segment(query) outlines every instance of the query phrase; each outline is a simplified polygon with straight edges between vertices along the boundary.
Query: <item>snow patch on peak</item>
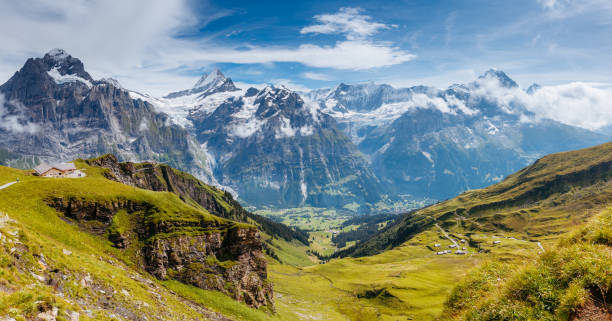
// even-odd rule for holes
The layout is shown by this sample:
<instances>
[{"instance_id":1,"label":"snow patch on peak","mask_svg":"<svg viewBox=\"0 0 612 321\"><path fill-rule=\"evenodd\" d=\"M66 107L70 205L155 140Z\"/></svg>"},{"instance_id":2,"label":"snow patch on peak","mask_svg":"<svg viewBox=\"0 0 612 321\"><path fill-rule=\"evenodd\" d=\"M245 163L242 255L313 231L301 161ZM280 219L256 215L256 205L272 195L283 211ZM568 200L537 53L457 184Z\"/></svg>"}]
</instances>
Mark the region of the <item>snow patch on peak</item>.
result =
<instances>
[{"instance_id":1,"label":"snow patch on peak","mask_svg":"<svg viewBox=\"0 0 612 321\"><path fill-rule=\"evenodd\" d=\"M227 79L219 69L215 69L214 71L209 74L204 74L193 87L194 89L204 87L209 87L207 88L213 87L222 83Z\"/></svg>"},{"instance_id":2,"label":"snow patch on peak","mask_svg":"<svg viewBox=\"0 0 612 321\"><path fill-rule=\"evenodd\" d=\"M249 98L242 97L241 99L243 103L242 107L240 111L232 115L233 119L228 131L229 136L244 138L249 137L259 131L263 125L267 122L267 119L263 120L257 118L255 114L258 108L258 106L253 102L255 101L254 97L247 97Z\"/></svg>"},{"instance_id":3,"label":"snow patch on peak","mask_svg":"<svg viewBox=\"0 0 612 321\"><path fill-rule=\"evenodd\" d=\"M46 53L46 57L47 55L49 56L55 61L61 61L66 59L71 56L64 50L59 48L55 48Z\"/></svg>"},{"instance_id":4,"label":"snow patch on peak","mask_svg":"<svg viewBox=\"0 0 612 321\"><path fill-rule=\"evenodd\" d=\"M89 88L93 87L92 86L92 83L88 80L78 76L74 74L68 74L62 75L56 66L50 70L46 73L54 80L55 83L59 85L63 84L68 83L80 82L84 84Z\"/></svg>"},{"instance_id":5,"label":"snow patch on peak","mask_svg":"<svg viewBox=\"0 0 612 321\"><path fill-rule=\"evenodd\" d=\"M123 88L117 80L113 78L104 78L100 79L100 81L106 84L108 84L120 89L124 89Z\"/></svg>"}]
</instances>

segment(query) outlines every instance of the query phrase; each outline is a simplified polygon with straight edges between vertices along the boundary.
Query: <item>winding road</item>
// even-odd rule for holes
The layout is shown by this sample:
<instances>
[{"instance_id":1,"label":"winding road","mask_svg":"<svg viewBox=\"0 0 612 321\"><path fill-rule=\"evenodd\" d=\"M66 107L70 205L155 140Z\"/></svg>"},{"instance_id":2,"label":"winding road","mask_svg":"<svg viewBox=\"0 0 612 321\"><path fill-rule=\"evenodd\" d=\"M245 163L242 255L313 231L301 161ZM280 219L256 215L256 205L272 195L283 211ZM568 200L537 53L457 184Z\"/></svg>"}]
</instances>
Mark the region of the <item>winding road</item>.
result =
<instances>
[{"instance_id":1,"label":"winding road","mask_svg":"<svg viewBox=\"0 0 612 321\"><path fill-rule=\"evenodd\" d=\"M10 186L18 182L16 180L15 182L11 182L3 185L1 187L0 185L0 190L1 190Z\"/></svg>"},{"instance_id":2,"label":"winding road","mask_svg":"<svg viewBox=\"0 0 612 321\"><path fill-rule=\"evenodd\" d=\"M436 223L435 225L444 235L447 238L454 244L457 249L460 249L460 247L458 243L452 238L448 235L446 231L443 229Z\"/></svg>"}]
</instances>

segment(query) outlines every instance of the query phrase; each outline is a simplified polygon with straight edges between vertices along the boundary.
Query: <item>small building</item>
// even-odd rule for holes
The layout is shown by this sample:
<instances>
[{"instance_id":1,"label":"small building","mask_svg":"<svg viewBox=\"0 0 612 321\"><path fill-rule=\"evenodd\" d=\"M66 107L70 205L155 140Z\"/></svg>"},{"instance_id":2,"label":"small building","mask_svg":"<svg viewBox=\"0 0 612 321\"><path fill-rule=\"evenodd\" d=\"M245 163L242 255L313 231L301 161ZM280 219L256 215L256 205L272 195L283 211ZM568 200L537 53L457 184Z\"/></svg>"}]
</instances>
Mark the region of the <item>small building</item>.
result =
<instances>
[{"instance_id":1,"label":"small building","mask_svg":"<svg viewBox=\"0 0 612 321\"><path fill-rule=\"evenodd\" d=\"M455 254L460 255L464 255L468 252L461 250L457 250L456 249Z\"/></svg>"},{"instance_id":2,"label":"small building","mask_svg":"<svg viewBox=\"0 0 612 321\"><path fill-rule=\"evenodd\" d=\"M446 251L440 251L435 254L439 255L443 255L446 254Z\"/></svg>"},{"instance_id":3,"label":"small building","mask_svg":"<svg viewBox=\"0 0 612 321\"><path fill-rule=\"evenodd\" d=\"M441 245L437 243L433 245L435 246L433 247L440 247Z\"/></svg>"},{"instance_id":4,"label":"small building","mask_svg":"<svg viewBox=\"0 0 612 321\"><path fill-rule=\"evenodd\" d=\"M463 239L460 240L461 243L465 243L466 241Z\"/></svg>"},{"instance_id":5,"label":"small building","mask_svg":"<svg viewBox=\"0 0 612 321\"><path fill-rule=\"evenodd\" d=\"M34 170L38 176L59 178L60 177L70 177L76 170L76 166L72 163L62 163L48 164L44 162L34 168Z\"/></svg>"},{"instance_id":6,"label":"small building","mask_svg":"<svg viewBox=\"0 0 612 321\"><path fill-rule=\"evenodd\" d=\"M502 242L500 241L494 241L493 244L499 244Z\"/></svg>"},{"instance_id":7,"label":"small building","mask_svg":"<svg viewBox=\"0 0 612 321\"><path fill-rule=\"evenodd\" d=\"M447 247L452 248L454 248L458 246L456 244L452 244Z\"/></svg>"}]
</instances>

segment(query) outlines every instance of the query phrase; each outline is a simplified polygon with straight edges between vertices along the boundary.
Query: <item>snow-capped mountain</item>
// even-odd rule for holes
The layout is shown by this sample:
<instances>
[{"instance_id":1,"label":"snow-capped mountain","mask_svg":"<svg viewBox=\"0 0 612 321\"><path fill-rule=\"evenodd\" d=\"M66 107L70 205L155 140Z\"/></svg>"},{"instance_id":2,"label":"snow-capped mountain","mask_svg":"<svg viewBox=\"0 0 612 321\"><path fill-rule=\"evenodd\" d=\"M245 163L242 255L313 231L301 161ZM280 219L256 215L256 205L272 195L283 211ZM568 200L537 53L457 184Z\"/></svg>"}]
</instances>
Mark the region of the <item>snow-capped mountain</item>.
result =
<instances>
[{"instance_id":1,"label":"snow-capped mountain","mask_svg":"<svg viewBox=\"0 0 612 321\"><path fill-rule=\"evenodd\" d=\"M525 102L537 87L530 87L527 93L502 71L490 70L473 82L466 84L454 85L444 90L424 86L396 89L388 85L362 84L352 86L343 84L328 90L319 90L308 94L309 98L317 102L320 108L337 120L340 127L369 159L375 175L399 194L410 194L417 197L425 196L440 199L448 198L468 189L482 187L498 181L504 177L546 154L589 146L606 141L608 137L588 130L566 125L547 119L539 119L525 107Z\"/></svg>"},{"instance_id":2,"label":"snow-capped mountain","mask_svg":"<svg viewBox=\"0 0 612 321\"><path fill-rule=\"evenodd\" d=\"M240 96L244 94L243 90L236 88L231 78L226 78L220 70L216 69L209 74L203 74L192 88L168 94L162 98L157 98L137 92L132 91L130 94L134 99L141 99L150 103L155 107L157 111L162 112L168 115L173 123L189 129L193 129L193 125L190 119L191 115L195 113L203 114L210 114L228 98L233 97Z\"/></svg>"},{"instance_id":3,"label":"snow-capped mountain","mask_svg":"<svg viewBox=\"0 0 612 321\"><path fill-rule=\"evenodd\" d=\"M490 70L471 83L454 85L444 89L422 86L399 88L371 83L354 85L340 84L334 88L298 93L283 87L273 87L240 89L218 70L202 76L193 87L158 98L125 89L114 79L95 80L86 71L81 61L60 50L52 50L42 58L29 59L21 69L0 88L0 161L16 166L28 166L41 160L64 160L112 152L126 160L159 160L188 171L207 182L221 185L235 193L244 203L261 208L286 208L302 206L341 208L362 212L383 208L401 200L426 198L444 199L470 188L481 187L497 181L545 154L594 145L608 140L608 135L537 117L527 106L541 88L535 84L525 91L502 71Z\"/></svg>"},{"instance_id":4,"label":"snow-capped mountain","mask_svg":"<svg viewBox=\"0 0 612 321\"><path fill-rule=\"evenodd\" d=\"M234 189L246 203L260 207L296 207L305 205L340 208L347 204L355 204L364 210L383 199L386 190L372 172L369 165L349 139L337 128L334 118L321 112L316 106L307 104L298 94L283 87L269 86L261 90L249 88L243 96L230 98L224 102L210 114L203 112L194 113L191 118L199 141L206 146L211 156L217 163L215 174L219 182Z\"/></svg>"},{"instance_id":5,"label":"snow-capped mountain","mask_svg":"<svg viewBox=\"0 0 612 321\"><path fill-rule=\"evenodd\" d=\"M205 166L207 162L199 145L184 128L171 124L166 114L156 112L153 106L145 101L131 98L129 92L121 87L116 80L109 79L95 80L86 72L82 62L60 49L54 49L41 58L30 58L18 72L0 87L0 133L3 138L0 142L4 163L27 167L41 160L70 160L80 157L89 157L111 152L124 160L155 160L167 162L173 166L189 171L209 182L212 178Z\"/></svg>"},{"instance_id":6,"label":"snow-capped mountain","mask_svg":"<svg viewBox=\"0 0 612 321\"><path fill-rule=\"evenodd\" d=\"M209 74L204 74L196 83L193 88L168 94L164 98L170 99L187 96L197 95L198 100L210 95L219 92L238 91L231 79L225 77L219 69L216 69Z\"/></svg>"}]
</instances>

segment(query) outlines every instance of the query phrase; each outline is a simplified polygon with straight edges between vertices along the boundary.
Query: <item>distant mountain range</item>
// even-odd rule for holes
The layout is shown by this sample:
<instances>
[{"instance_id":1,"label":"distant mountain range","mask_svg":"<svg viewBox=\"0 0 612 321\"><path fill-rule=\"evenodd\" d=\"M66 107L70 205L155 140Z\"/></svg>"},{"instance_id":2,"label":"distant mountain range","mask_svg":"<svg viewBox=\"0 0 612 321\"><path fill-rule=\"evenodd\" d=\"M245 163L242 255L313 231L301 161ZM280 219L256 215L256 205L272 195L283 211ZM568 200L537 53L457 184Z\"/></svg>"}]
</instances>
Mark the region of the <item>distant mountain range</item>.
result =
<instances>
[{"instance_id":1,"label":"distant mountain range","mask_svg":"<svg viewBox=\"0 0 612 321\"><path fill-rule=\"evenodd\" d=\"M490 70L473 82L443 89L421 86L396 89L388 85L365 84L357 85L340 84L334 89L313 91L307 94L311 100L317 103L321 110L336 119L340 127L367 157L377 177L397 194L409 193L414 196L445 199L469 189L480 188L499 181L506 176L546 154L589 146L607 141L609 136L576 127L570 126L548 119L539 119L518 102L507 99L522 89L502 71ZM538 87L532 85L528 91L534 92Z\"/></svg>"},{"instance_id":2,"label":"distant mountain range","mask_svg":"<svg viewBox=\"0 0 612 321\"><path fill-rule=\"evenodd\" d=\"M116 81L108 79L95 80L86 72L82 62L61 50L53 50L41 58L29 59L21 70L0 87L0 133L7 138L0 142L0 162L19 167L31 166L41 160L64 160L112 152L123 160L158 160L187 171L209 183L220 185L236 194L241 201L254 207L278 209L307 206L333 208L356 212L405 209L407 200L444 199L468 189L477 188L496 182L545 154L590 146L607 141L610 136L536 116L519 103L505 98L518 91L528 96L540 89L535 85L524 91L502 71L490 70L473 82L440 89L424 86L397 88L382 84L339 85L334 88L300 93L283 87L239 88L218 70L203 76L193 87L158 98L122 88Z\"/></svg>"}]
</instances>

